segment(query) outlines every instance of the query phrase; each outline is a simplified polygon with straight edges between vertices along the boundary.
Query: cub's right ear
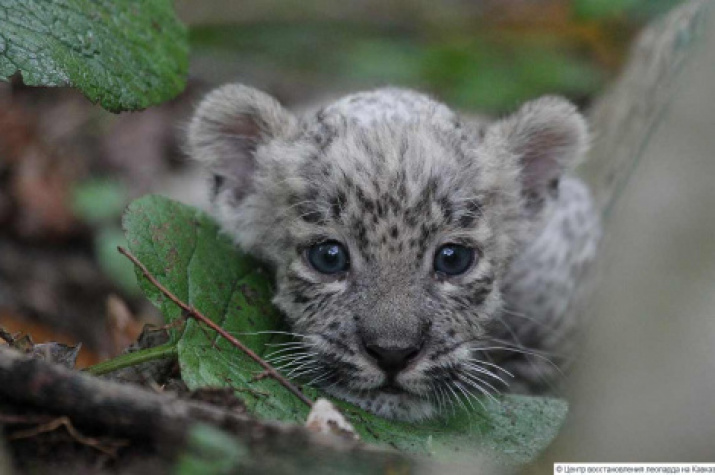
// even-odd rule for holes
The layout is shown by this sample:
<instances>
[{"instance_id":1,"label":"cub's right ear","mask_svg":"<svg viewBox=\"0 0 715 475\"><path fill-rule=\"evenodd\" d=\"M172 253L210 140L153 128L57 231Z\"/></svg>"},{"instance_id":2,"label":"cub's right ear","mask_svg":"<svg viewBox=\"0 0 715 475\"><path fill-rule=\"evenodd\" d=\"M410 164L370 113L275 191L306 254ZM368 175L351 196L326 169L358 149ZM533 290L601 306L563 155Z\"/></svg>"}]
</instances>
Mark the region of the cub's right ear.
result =
<instances>
[{"instance_id":1,"label":"cub's right ear","mask_svg":"<svg viewBox=\"0 0 715 475\"><path fill-rule=\"evenodd\" d=\"M287 137L297 126L297 120L272 97L258 90L239 84L231 84L219 88L208 94L199 105L190 123L188 130L188 151L192 158L200 162L213 173L214 185L212 200L222 191L229 188L235 199L240 200L252 190L254 173L256 169L256 151L262 145L276 138Z\"/></svg>"}]
</instances>

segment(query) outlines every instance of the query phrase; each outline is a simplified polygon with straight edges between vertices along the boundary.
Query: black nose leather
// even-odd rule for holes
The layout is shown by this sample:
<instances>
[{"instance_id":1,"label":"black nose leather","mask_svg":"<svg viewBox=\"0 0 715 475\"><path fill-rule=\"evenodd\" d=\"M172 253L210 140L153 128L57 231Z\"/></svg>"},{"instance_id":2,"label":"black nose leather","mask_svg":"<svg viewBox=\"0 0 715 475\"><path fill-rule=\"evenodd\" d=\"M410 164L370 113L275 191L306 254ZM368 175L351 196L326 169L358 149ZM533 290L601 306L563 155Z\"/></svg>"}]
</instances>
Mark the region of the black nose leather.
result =
<instances>
[{"instance_id":1,"label":"black nose leather","mask_svg":"<svg viewBox=\"0 0 715 475\"><path fill-rule=\"evenodd\" d=\"M372 344L365 344L366 351L375 361L380 368L390 375L395 375L405 368L417 355L420 352L421 346L412 346L405 348L399 348L383 347Z\"/></svg>"}]
</instances>

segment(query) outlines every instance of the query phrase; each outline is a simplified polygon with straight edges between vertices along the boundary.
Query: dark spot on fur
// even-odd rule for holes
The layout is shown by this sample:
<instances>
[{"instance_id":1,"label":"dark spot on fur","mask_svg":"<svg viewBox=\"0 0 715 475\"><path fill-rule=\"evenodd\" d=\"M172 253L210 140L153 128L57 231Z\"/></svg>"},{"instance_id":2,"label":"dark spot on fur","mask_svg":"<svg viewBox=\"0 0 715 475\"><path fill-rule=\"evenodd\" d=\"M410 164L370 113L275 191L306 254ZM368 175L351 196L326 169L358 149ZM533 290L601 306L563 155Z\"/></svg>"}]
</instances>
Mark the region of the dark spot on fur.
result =
<instances>
[{"instance_id":1,"label":"dark spot on fur","mask_svg":"<svg viewBox=\"0 0 715 475\"><path fill-rule=\"evenodd\" d=\"M393 239L397 239L399 236L399 230L397 226L393 225L390 230L390 235Z\"/></svg>"},{"instance_id":2,"label":"dark spot on fur","mask_svg":"<svg viewBox=\"0 0 715 475\"><path fill-rule=\"evenodd\" d=\"M377 214L380 218L384 218L386 214L386 209L384 203L384 195L379 198L376 204L376 208Z\"/></svg>"},{"instance_id":3,"label":"dark spot on fur","mask_svg":"<svg viewBox=\"0 0 715 475\"><path fill-rule=\"evenodd\" d=\"M322 225L326 224L323 213L315 210L301 210L299 206L300 218L304 221L311 224Z\"/></svg>"},{"instance_id":4,"label":"dark spot on fur","mask_svg":"<svg viewBox=\"0 0 715 475\"><path fill-rule=\"evenodd\" d=\"M480 202L477 200L469 200L466 204L464 212L457 221L458 226L462 228L471 228L482 215L482 208Z\"/></svg>"},{"instance_id":5,"label":"dark spot on fur","mask_svg":"<svg viewBox=\"0 0 715 475\"><path fill-rule=\"evenodd\" d=\"M473 284L484 286L490 286L493 284L494 280L494 275L495 274L491 273L489 274L484 276L477 280L473 281ZM481 257L481 252L477 251L477 255Z\"/></svg>"},{"instance_id":6,"label":"dark spot on fur","mask_svg":"<svg viewBox=\"0 0 715 475\"><path fill-rule=\"evenodd\" d=\"M407 210L406 211L404 215L404 221L407 226L411 228L415 228L417 226L418 220L417 212L416 212L415 208L411 208Z\"/></svg>"},{"instance_id":7,"label":"dark spot on fur","mask_svg":"<svg viewBox=\"0 0 715 475\"><path fill-rule=\"evenodd\" d=\"M213 175L213 180L211 194L212 198L215 199L219 192L225 181L225 177L218 175Z\"/></svg>"},{"instance_id":8,"label":"dark spot on fur","mask_svg":"<svg viewBox=\"0 0 715 475\"><path fill-rule=\"evenodd\" d=\"M549 191L553 194L552 196L557 194L560 181L558 177L557 178L553 178L548 184Z\"/></svg>"},{"instance_id":9,"label":"dark spot on fur","mask_svg":"<svg viewBox=\"0 0 715 475\"><path fill-rule=\"evenodd\" d=\"M369 243L367 237L367 230L365 224L358 219L354 220L354 224L355 232L357 244L359 249L363 255L367 254L367 249Z\"/></svg>"},{"instance_id":10,"label":"dark spot on fur","mask_svg":"<svg viewBox=\"0 0 715 475\"><path fill-rule=\"evenodd\" d=\"M329 199L332 218L337 221L338 221L342 213L343 206L346 202L345 194L340 190L330 201Z\"/></svg>"},{"instance_id":11,"label":"dark spot on fur","mask_svg":"<svg viewBox=\"0 0 715 475\"><path fill-rule=\"evenodd\" d=\"M443 196L439 201L439 205L440 207L446 222L452 222L452 214L453 214L451 202L449 200L447 196Z\"/></svg>"},{"instance_id":12,"label":"dark spot on fur","mask_svg":"<svg viewBox=\"0 0 715 475\"><path fill-rule=\"evenodd\" d=\"M457 222L458 226L461 228L471 228L476 220L474 216L468 215L461 215Z\"/></svg>"},{"instance_id":13,"label":"dark spot on fur","mask_svg":"<svg viewBox=\"0 0 715 475\"><path fill-rule=\"evenodd\" d=\"M331 337L326 334L321 335L324 340L343 351L346 354L351 356L355 354L355 351L340 339ZM345 364L349 362L346 362L341 361L341 364Z\"/></svg>"},{"instance_id":14,"label":"dark spot on fur","mask_svg":"<svg viewBox=\"0 0 715 475\"><path fill-rule=\"evenodd\" d=\"M407 194L406 179L403 171L401 171L397 178L397 186L396 186L398 198L402 201L406 200Z\"/></svg>"},{"instance_id":15,"label":"dark spot on fur","mask_svg":"<svg viewBox=\"0 0 715 475\"><path fill-rule=\"evenodd\" d=\"M300 202L301 201L301 197L295 193L291 193L288 195L287 200L289 206L293 206Z\"/></svg>"},{"instance_id":16,"label":"dark spot on fur","mask_svg":"<svg viewBox=\"0 0 715 475\"><path fill-rule=\"evenodd\" d=\"M483 287L477 289L473 292L469 294L467 298L468 306L474 306L482 304L488 295L491 293L492 287L491 285Z\"/></svg>"}]
</instances>

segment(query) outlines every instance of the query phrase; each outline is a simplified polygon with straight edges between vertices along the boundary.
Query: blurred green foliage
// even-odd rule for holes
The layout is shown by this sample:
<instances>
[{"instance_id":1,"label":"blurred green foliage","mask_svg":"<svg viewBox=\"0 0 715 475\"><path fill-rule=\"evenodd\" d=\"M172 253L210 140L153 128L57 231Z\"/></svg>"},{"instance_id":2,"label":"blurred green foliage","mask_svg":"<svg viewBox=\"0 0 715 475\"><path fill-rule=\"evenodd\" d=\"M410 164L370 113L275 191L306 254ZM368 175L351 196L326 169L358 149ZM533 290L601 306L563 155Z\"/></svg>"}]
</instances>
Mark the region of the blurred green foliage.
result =
<instances>
[{"instance_id":1,"label":"blurred green foliage","mask_svg":"<svg viewBox=\"0 0 715 475\"><path fill-rule=\"evenodd\" d=\"M122 289L130 295L139 295L139 289L136 282L133 266L129 261L117 252L117 246L127 247L127 241L119 225L121 215L129 200L128 192L123 184L119 181L106 178L95 178L79 183L73 188L72 199L72 208L75 215L83 221L94 228L93 243L95 255L100 266L109 277Z\"/></svg>"},{"instance_id":2,"label":"blurred green foliage","mask_svg":"<svg viewBox=\"0 0 715 475\"><path fill-rule=\"evenodd\" d=\"M337 91L374 87L389 84L428 90L459 109L471 109L486 113L500 113L514 108L518 103L542 94L562 94L583 105L613 76L628 47L628 40L644 22L676 5L680 0L555 0L545 3L543 11L534 17L519 12L523 2L514 2L514 7L500 6L502 12L512 9L516 19L500 22L486 14L458 25L421 21L410 27L374 23L322 21L295 23L270 22L269 12L263 23L195 27L190 32L190 40L196 56L218 51L233 64L239 80L252 81L253 77L244 71L263 69L266 73L257 77L268 82L268 88L279 85L282 90L291 90L291 80L330 86Z\"/></svg>"},{"instance_id":3,"label":"blurred green foliage","mask_svg":"<svg viewBox=\"0 0 715 475\"><path fill-rule=\"evenodd\" d=\"M425 89L437 93L446 101L465 109L474 109L486 112L500 112L536 95L550 93L561 93L577 99L590 95L600 87L606 75L596 66L556 37L545 35L531 37L526 43L522 38L496 38L484 35L435 41L330 24L306 25L258 25L238 28L230 27L208 27L193 30L190 37L195 49L225 48L235 52L239 61L310 74L316 77L330 77L335 82L353 88L390 84Z\"/></svg>"},{"instance_id":4,"label":"blurred green foliage","mask_svg":"<svg viewBox=\"0 0 715 475\"><path fill-rule=\"evenodd\" d=\"M115 180L100 178L95 178L80 183L73 188L72 205L73 212L85 222L96 225L100 225L117 221L128 202L127 191L121 183Z\"/></svg>"},{"instance_id":5,"label":"blurred green foliage","mask_svg":"<svg viewBox=\"0 0 715 475\"><path fill-rule=\"evenodd\" d=\"M573 10L575 17L579 19L596 20L602 20L612 18L629 18L633 21L642 21L663 13L677 5L682 0L572 0Z\"/></svg>"}]
</instances>

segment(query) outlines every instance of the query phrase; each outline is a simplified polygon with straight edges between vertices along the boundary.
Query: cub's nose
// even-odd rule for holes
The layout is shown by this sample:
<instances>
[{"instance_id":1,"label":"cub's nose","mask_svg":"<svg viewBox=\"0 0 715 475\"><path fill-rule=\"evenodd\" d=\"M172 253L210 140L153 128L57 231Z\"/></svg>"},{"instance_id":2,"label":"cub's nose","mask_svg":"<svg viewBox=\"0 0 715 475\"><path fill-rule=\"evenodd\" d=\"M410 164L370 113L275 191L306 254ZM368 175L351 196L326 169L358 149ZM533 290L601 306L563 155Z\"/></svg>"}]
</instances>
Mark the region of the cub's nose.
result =
<instances>
[{"instance_id":1,"label":"cub's nose","mask_svg":"<svg viewBox=\"0 0 715 475\"><path fill-rule=\"evenodd\" d=\"M417 345L404 348L390 347L384 347L373 344L363 344L368 355L374 359L378 366L390 376L394 376L405 368L419 353L422 347Z\"/></svg>"}]
</instances>

